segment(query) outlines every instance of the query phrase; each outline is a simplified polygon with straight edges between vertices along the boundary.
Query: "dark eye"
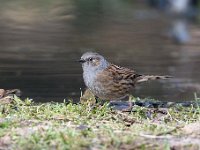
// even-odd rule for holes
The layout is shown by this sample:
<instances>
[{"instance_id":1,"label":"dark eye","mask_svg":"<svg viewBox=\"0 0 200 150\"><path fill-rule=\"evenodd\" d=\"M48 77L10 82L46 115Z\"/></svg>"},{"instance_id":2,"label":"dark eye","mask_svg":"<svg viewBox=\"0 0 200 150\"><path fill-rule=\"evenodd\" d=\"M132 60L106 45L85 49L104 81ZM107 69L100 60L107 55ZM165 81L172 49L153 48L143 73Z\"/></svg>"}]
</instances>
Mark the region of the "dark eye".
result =
<instances>
[{"instance_id":1,"label":"dark eye","mask_svg":"<svg viewBox=\"0 0 200 150\"><path fill-rule=\"evenodd\" d=\"M93 61L93 58L90 58L87 60L92 61Z\"/></svg>"}]
</instances>

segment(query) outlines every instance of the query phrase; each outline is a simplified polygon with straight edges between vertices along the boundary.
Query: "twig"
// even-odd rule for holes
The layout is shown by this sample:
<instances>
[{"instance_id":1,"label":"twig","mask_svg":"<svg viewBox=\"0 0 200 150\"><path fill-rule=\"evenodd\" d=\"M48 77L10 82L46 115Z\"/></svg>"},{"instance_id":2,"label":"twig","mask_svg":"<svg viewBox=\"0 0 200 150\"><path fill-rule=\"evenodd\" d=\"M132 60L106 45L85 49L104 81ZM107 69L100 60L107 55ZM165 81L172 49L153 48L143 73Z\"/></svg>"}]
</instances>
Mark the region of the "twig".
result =
<instances>
[{"instance_id":1,"label":"twig","mask_svg":"<svg viewBox=\"0 0 200 150\"><path fill-rule=\"evenodd\" d=\"M170 139L174 137L174 136L169 135L167 136L161 136L155 135L151 135L140 133L139 136L147 138L156 139Z\"/></svg>"}]
</instances>

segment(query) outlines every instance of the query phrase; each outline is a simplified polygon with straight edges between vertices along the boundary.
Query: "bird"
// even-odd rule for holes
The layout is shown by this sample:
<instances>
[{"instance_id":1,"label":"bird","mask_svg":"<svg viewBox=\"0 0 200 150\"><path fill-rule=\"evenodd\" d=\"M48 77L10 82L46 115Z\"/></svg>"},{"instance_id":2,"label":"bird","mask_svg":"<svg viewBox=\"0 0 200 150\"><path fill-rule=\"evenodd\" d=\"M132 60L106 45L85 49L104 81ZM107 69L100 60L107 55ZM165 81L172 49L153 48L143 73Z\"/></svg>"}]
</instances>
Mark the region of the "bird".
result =
<instances>
[{"instance_id":1,"label":"bird","mask_svg":"<svg viewBox=\"0 0 200 150\"><path fill-rule=\"evenodd\" d=\"M135 86L139 83L141 83L149 80L166 79L171 78L171 76L150 75L146 75L138 74L135 70L124 67L121 67L112 63L108 61L101 55L95 52L85 52L81 57L79 61L82 65L84 82L87 88L97 97L103 100L116 101L121 100L125 98L130 95L130 94L134 89ZM132 102L129 106L131 107Z\"/></svg>"}]
</instances>

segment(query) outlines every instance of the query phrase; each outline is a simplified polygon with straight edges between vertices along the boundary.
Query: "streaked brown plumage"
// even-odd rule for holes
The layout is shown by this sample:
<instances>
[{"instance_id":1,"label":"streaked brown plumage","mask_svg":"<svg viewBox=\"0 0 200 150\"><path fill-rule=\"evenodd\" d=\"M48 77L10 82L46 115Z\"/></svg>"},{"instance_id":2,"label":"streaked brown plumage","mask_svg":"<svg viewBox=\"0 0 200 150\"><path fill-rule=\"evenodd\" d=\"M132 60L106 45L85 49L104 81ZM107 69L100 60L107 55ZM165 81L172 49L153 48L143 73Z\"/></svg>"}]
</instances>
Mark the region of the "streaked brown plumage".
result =
<instances>
[{"instance_id":1,"label":"streaked brown plumage","mask_svg":"<svg viewBox=\"0 0 200 150\"><path fill-rule=\"evenodd\" d=\"M123 67L120 67L116 65L110 63L105 60L105 58L97 53L88 52L84 54L83 54L80 60L82 64L83 70L83 75L84 81L87 87L91 90L93 94L102 99L109 100L117 100L122 99L130 94L131 92L134 88L137 83L139 83L150 80L162 79L166 79L171 77L169 76L165 76L143 75L137 74L134 70Z\"/></svg>"}]
</instances>

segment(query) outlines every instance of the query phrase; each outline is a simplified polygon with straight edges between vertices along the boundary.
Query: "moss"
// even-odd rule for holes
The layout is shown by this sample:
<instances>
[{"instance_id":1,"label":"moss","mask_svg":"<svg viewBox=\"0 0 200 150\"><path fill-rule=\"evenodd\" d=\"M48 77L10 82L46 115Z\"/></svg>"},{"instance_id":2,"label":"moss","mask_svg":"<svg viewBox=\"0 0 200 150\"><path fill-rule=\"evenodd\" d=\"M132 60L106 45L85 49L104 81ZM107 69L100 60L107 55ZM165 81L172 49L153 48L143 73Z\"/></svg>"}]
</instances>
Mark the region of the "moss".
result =
<instances>
[{"instance_id":1,"label":"moss","mask_svg":"<svg viewBox=\"0 0 200 150\"><path fill-rule=\"evenodd\" d=\"M14 148L21 149L89 149L93 148L100 149L170 149L178 146L191 147L191 144L200 147L194 140L198 140L200 135L197 132L192 135L188 135L182 128L192 123L200 122L200 108L192 106L188 107L183 107L178 105L168 108L150 108L134 106L133 111L125 113L112 109L107 102L102 105L91 106L86 103L82 104L65 103L67 102L59 103L53 102L36 104L32 100L28 99L22 100L15 96L10 103L0 105L0 148L10 149ZM184 142L180 142L180 138L185 138L195 143ZM199 100L197 96L195 100Z\"/></svg>"}]
</instances>

